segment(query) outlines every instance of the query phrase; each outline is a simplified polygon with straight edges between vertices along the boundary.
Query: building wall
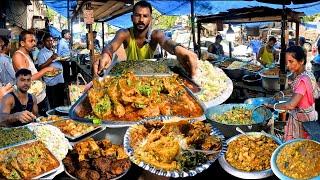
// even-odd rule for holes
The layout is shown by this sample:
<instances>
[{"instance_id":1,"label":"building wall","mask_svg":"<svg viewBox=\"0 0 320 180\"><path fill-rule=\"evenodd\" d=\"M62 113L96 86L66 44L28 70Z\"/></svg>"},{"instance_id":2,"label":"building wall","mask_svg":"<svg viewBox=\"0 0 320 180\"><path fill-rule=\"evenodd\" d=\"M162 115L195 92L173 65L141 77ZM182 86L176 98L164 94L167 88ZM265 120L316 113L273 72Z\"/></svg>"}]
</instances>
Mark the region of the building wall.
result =
<instances>
[{"instance_id":1,"label":"building wall","mask_svg":"<svg viewBox=\"0 0 320 180\"><path fill-rule=\"evenodd\" d=\"M27 29L27 18L26 20L27 14L27 7L26 3L22 0L7 0L6 3L6 17L7 21L8 21L15 26L22 27L20 28Z\"/></svg>"}]
</instances>

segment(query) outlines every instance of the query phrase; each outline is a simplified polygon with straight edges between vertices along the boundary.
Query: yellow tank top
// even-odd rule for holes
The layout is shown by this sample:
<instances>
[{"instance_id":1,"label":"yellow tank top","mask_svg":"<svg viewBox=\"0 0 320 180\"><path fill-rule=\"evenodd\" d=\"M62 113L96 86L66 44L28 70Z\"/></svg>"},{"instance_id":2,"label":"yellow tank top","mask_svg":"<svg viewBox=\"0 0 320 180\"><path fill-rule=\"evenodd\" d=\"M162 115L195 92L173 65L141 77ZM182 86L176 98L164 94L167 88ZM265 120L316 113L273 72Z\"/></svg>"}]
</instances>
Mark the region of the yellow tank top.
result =
<instances>
[{"instance_id":1,"label":"yellow tank top","mask_svg":"<svg viewBox=\"0 0 320 180\"><path fill-rule=\"evenodd\" d=\"M130 40L129 40L127 48L125 49L127 57L127 60L140 60L149 59L153 58L154 50L152 50L148 42L147 44L146 44L141 48L138 47L136 41L134 37L133 29L131 28L129 29L130 33Z\"/></svg>"},{"instance_id":2,"label":"yellow tank top","mask_svg":"<svg viewBox=\"0 0 320 180\"><path fill-rule=\"evenodd\" d=\"M274 59L272 51L271 53L267 51L266 47L265 45L263 52L261 56L261 60L264 64L269 65L273 63L273 59Z\"/></svg>"}]
</instances>

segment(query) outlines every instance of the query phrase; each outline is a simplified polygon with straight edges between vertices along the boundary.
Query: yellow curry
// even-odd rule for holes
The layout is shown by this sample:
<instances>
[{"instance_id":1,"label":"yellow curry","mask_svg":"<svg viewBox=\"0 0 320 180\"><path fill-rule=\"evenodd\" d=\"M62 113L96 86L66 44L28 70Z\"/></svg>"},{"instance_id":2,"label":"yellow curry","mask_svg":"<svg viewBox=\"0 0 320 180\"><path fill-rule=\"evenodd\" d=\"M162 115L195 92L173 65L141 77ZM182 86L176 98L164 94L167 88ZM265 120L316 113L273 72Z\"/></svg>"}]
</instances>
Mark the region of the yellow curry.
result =
<instances>
[{"instance_id":1,"label":"yellow curry","mask_svg":"<svg viewBox=\"0 0 320 180\"><path fill-rule=\"evenodd\" d=\"M309 140L294 142L289 144L282 148L276 160L277 165L280 171L287 176L296 179L309 179L316 176L320 176L320 144Z\"/></svg>"}]
</instances>

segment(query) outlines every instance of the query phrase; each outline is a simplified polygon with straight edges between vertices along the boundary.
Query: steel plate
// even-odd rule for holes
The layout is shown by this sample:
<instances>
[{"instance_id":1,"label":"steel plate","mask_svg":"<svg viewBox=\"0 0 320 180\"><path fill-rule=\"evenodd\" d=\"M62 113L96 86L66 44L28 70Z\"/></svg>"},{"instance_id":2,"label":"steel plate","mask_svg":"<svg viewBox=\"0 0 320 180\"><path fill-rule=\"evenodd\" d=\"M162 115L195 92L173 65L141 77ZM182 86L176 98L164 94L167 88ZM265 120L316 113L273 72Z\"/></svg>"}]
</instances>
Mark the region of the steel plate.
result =
<instances>
[{"instance_id":1,"label":"steel plate","mask_svg":"<svg viewBox=\"0 0 320 180\"><path fill-rule=\"evenodd\" d=\"M218 158L219 163L224 170L230 174L236 177L244 179L260 179L268 177L273 175L271 168L266 170L260 171L255 171L249 172L240 170L235 168L228 163L225 158L225 155L221 156ZM272 136L272 135L259 132L249 132L248 135L263 135L271 138L276 141L275 142L279 144L279 145L282 144L282 141L274 136ZM227 140L227 144L228 144L233 141L242 136L244 136L243 134L239 134Z\"/></svg>"},{"instance_id":2,"label":"steel plate","mask_svg":"<svg viewBox=\"0 0 320 180\"><path fill-rule=\"evenodd\" d=\"M226 151L226 143L224 137L221 132L217 129L213 127L212 128L210 135L219 137L221 139L222 147L219 154L215 155L217 156L211 160L209 160L205 163L197 166L193 169L191 169L187 171L167 171L159 169L155 167L144 162L140 162L136 160L133 154L134 154L134 150L130 145L130 133L133 127L129 127L125 134L124 139L124 148L131 161L140 167L150 172L160 176L170 177L177 178L181 178L194 176L209 168L212 163L219 157L223 155ZM163 121L170 120L171 118L167 116L164 116L149 120L158 120ZM143 123L148 120L143 120L138 123L139 124L143 124ZM195 120L189 120L191 122Z\"/></svg>"}]
</instances>

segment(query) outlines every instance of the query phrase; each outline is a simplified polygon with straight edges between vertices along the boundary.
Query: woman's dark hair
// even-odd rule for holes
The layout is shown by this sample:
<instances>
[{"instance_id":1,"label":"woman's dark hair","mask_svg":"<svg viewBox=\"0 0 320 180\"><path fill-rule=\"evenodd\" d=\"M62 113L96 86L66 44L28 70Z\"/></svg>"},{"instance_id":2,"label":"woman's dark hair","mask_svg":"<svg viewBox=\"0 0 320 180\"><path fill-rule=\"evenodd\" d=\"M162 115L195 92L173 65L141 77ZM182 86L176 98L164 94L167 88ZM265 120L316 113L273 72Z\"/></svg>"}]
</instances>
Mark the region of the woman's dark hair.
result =
<instances>
[{"instance_id":1,"label":"woman's dark hair","mask_svg":"<svg viewBox=\"0 0 320 180\"><path fill-rule=\"evenodd\" d=\"M134 4L133 9L133 11L134 13L137 7L138 6L146 8L149 8L150 12L151 15L152 13L152 7L150 3L144 0L140 1Z\"/></svg>"},{"instance_id":2,"label":"woman's dark hair","mask_svg":"<svg viewBox=\"0 0 320 180\"><path fill-rule=\"evenodd\" d=\"M286 53L290 53L294 59L295 58L298 62L304 62L304 66L306 63L306 55L302 47L298 46L293 46L289 47L286 51Z\"/></svg>"},{"instance_id":3,"label":"woman's dark hair","mask_svg":"<svg viewBox=\"0 0 320 180\"><path fill-rule=\"evenodd\" d=\"M30 70L28 69L20 69L16 72L15 77L17 78L21 75L25 76L30 75L32 75Z\"/></svg>"}]
</instances>

